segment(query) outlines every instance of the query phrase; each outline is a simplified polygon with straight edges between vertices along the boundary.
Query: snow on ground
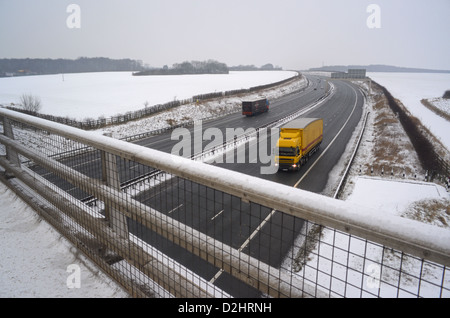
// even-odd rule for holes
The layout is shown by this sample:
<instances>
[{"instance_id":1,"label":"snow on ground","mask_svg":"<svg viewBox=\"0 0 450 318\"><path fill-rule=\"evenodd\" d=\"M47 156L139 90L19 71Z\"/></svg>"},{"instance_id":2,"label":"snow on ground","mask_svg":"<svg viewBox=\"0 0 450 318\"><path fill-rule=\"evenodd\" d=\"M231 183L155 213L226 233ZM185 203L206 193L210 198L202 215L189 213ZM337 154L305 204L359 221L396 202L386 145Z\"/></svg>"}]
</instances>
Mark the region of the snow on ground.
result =
<instances>
[{"instance_id":1,"label":"snow on ground","mask_svg":"<svg viewBox=\"0 0 450 318\"><path fill-rule=\"evenodd\" d=\"M44 221L24 202L0 181L0 200L1 204L0 223L0 298L42 298L69 298L128 297L127 293L122 290L117 284L102 272L89 260L77 251L75 247Z\"/></svg>"},{"instance_id":2,"label":"snow on ground","mask_svg":"<svg viewBox=\"0 0 450 318\"><path fill-rule=\"evenodd\" d=\"M441 97L438 97L434 98L428 99L428 103L429 102L436 108L445 114L448 114L446 115L450 116L450 99L445 98Z\"/></svg>"},{"instance_id":3,"label":"snow on ground","mask_svg":"<svg viewBox=\"0 0 450 318\"><path fill-rule=\"evenodd\" d=\"M384 298L401 297L413 297L417 296L433 298L440 297L449 298L450 294L445 290L441 296L439 286L443 282L446 287L450 287L450 279L447 275L443 281L442 268L426 263L423 267L420 261L414 258L405 257L401 258L398 253L359 238L325 228L307 263L297 275L313 281L318 281L319 289L324 288L333 296L354 298L379 296ZM401 215L417 200L424 199L449 200L449 195L442 187L427 183L400 181L392 181L378 178L364 177L358 177L355 188L348 201L364 206L369 206L378 210ZM416 278L422 275L422 282ZM402 273L398 274L401 267Z\"/></svg>"},{"instance_id":4,"label":"snow on ground","mask_svg":"<svg viewBox=\"0 0 450 318\"><path fill-rule=\"evenodd\" d=\"M20 95L25 94L32 94L40 98L42 102L41 113L81 120L88 118L108 117L144 108L146 103L150 106L169 102L175 100L181 100L188 99L196 95L217 92L248 88L281 81L294 76L297 72L287 71L263 71L241 72L232 71L228 74L206 75L150 76L134 76L129 72L81 73L0 78L0 104L8 105L12 103L20 104Z\"/></svg>"},{"instance_id":5,"label":"snow on ground","mask_svg":"<svg viewBox=\"0 0 450 318\"><path fill-rule=\"evenodd\" d=\"M428 128L444 145L450 151L450 122L445 119L438 116L433 112L425 107L421 102L422 99L429 99L443 96L445 91L450 89L450 74L428 73L381 73L371 72L366 75L371 78L384 87L389 90L393 97L399 99L410 112L414 116L421 120L422 124Z\"/></svg>"},{"instance_id":6,"label":"snow on ground","mask_svg":"<svg viewBox=\"0 0 450 318\"><path fill-rule=\"evenodd\" d=\"M347 201L359 204L365 206L374 207L377 209L400 216L414 203L421 200L446 199L450 199L450 195L445 188L434 183L409 180L393 179L376 177L358 176L356 179L354 189L347 199Z\"/></svg>"},{"instance_id":7,"label":"snow on ground","mask_svg":"<svg viewBox=\"0 0 450 318\"><path fill-rule=\"evenodd\" d=\"M324 275L320 282L323 287L329 285L332 293L349 297L372 297L377 294L383 297L411 297L418 294L422 297L441 297L439 287L442 281L442 268L427 264L422 268L421 262L412 258L404 257L403 264L397 253L386 250L376 244L367 243L363 240L330 230L325 230L314 254L320 254L320 261L315 255L308 264L319 264L318 269L327 272L333 272L333 281ZM360 176L356 178L354 189L347 199L347 201L363 206L367 206L386 213L403 216L418 202L425 200L437 200L448 206L450 195L443 187L432 183L408 180L393 180L384 178ZM310 276L317 274L314 269L310 268L304 270ZM448 289L450 285L450 278L446 277L443 282ZM336 264L330 265L323 259L332 259ZM417 279L421 270L423 279L420 283ZM444 291L442 297L446 298L450 297L449 293ZM399 268L403 269L403 276L399 278ZM345 263L349 267L342 267ZM383 262L383 267L378 266ZM429 211L423 211L426 215Z\"/></svg>"}]
</instances>

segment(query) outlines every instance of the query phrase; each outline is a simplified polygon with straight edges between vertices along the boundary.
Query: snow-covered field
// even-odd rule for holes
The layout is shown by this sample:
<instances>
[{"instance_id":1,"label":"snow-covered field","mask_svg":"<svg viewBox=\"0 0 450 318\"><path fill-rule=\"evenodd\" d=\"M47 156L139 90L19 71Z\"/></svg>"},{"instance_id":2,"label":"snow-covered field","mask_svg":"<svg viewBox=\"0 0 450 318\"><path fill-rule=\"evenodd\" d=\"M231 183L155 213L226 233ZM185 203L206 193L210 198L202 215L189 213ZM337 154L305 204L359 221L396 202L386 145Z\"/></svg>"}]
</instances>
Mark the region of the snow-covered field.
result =
<instances>
[{"instance_id":1,"label":"snow-covered field","mask_svg":"<svg viewBox=\"0 0 450 318\"><path fill-rule=\"evenodd\" d=\"M381 85L387 88L394 97L400 100L411 113L414 116L421 120L422 124L428 128L444 145L450 151L450 122L443 118L438 116L422 104L420 100L441 97L445 91L450 89L450 74L428 73L379 73L373 72L366 75L371 78Z\"/></svg>"},{"instance_id":2,"label":"snow-covered field","mask_svg":"<svg viewBox=\"0 0 450 318\"><path fill-rule=\"evenodd\" d=\"M281 81L294 76L297 72L285 71L267 71L237 72L233 71L228 74L208 75L151 76L134 76L129 72L80 73L4 78L0 78L0 105L19 104L21 94L31 94L41 98L42 104L41 113L81 120L88 118L108 117L145 108L146 103L150 106L169 102L175 100L189 99L195 95L249 88L262 85Z\"/></svg>"},{"instance_id":3,"label":"snow-covered field","mask_svg":"<svg viewBox=\"0 0 450 318\"><path fill-rule=\"evenodd\" d=\"M64 272L68 266L68 262L77 264L77 260L71 250L70 246L48 228L40 229L45 226L44 222L39 222L31 210L0 182L0 197L2 204L0 216L1 254L11 256L0 258L0 282L2 286L6 283L8 287L0 291L0 296L7 297L52 297L56 295L60 297L71 297L74 290L68 289L66 280L69 274ZM421 182L410 182L377 178L357 177L351 192L347 195L347 200L396 214L401 215L412 205L417 201L425 199L450 200L449 193L443 188L433 184ZM437 115L427 114L427 109L420 103L421 99L441 96L448 87L449 75L433 82L445 82L429 86L426 85L428 77L421 74L408 75L409 80L399 73L397 78L393 74L387 74L373 73L378 75L373 77L376 81L390 90L393 96L401 100L407 108L436 134L444 143L447 139L445 134L439 135L444 131L450 131L448 123L443 123L436 119ZM96 282L83 284L84 278L77 297L126 297L115 286L107 283L102 279ZM421 93L416 91L410 94L412 85L409 81L415 82L410 78L422 79L425 83L415 83L416 87L425 89ZM89 278L97 278L97 271L88 266L88 268L82 268L82 276L85 272ZM132 135L127 129L127 125L122 125L118 135ZM45 257L36 257L42 250L57 251L54 255L50 253ZM424 288L425 296L437 296L433 288L428 289ZM168 96L169 100L173 99L173 95L177 95L177 99L182 99L180 93L175 94L171 91ZM186 108L184 113L194 117L202 115L191 112ZM11 248L19 239L21 248ZM395 295L395 291L388 289L386 296ZM203 92L190 91L187 97ZM12 102L8 96L7 100L0 100L3 104ZM354 292L347 295L359 297L359 292ZM138 100L137 104L141 109L144 101ZM62 259L52 260L51 256L60 256ZM89 113L82 116L96 117L96 115ZM52 241L57 247L48 248ZM45 280L35 280L39 276L43 276ZM430 125L439 126L434 131ZM327 252L326 247L322 246L322 252ZM218 87L220 91L231 89ZM35 235L39 235L40 240L35 240ZM330 240L336 240L335 236L330 236ZM23 232L31 232L26 237ZM339 275L339 271L334 271L334 275ZM343 272L343 280L348 273ZM65 75L66 82L69 75ZM202 93L212 92L208 90ZM214 103L208 107L214 107ZM325 235L323 242L327 240ZM348 236L342 240L348 240ZM58 79L62 82L60 75ZM18 95L24 93L20 91ZM27 284L22 283L26 280Z\"/></svg>"}]
</instances>

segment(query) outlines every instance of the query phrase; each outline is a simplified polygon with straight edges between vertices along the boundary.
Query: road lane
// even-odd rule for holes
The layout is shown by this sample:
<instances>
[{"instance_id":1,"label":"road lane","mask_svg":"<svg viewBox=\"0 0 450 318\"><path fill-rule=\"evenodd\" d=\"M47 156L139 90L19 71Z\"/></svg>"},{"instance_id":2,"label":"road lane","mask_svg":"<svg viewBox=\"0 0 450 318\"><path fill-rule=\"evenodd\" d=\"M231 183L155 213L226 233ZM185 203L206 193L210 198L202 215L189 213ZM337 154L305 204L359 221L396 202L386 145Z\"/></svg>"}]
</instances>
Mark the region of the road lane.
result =
<instances>
[{"instance_id":1,"label":"road lane","mask_svg":"<svg viewBox=\"0 0 450 318\"><path fill-rule=\"evenodd\" d=\"M208 204L195 201L189 211L183 209L184 215L180 214L175 218L244 252L270 265L278 267L291 247L293 242L303 226L303 220L299 219L262 207L243 202L236 198L227 200L229 204L217 206L217 195L209 194L205 191L200 197L204 196L206 202L210 200L214 207L211 211L205 208ZM321 150L297 173L290 173L282 172L266 175L260 175L260 162L251 162L247 155L245 163L225 163L216 165L229 169L271 180L276 182L294 186L307 170L314 166L300 184L301 189L319 192L323 189L328 179L328 174L339 159L345 149L347 143L361 116L363 99L360 93L349 84L341 81L336 81L336 94L321 106L307 113L304 117L319 117L324 118L324 141ZM198 267L199 259L190 257L178 258L188 268L201 268L201 272L205 279L211 279L219 286L232 294L238 289L242 294L244 287L226 273L216 272L207 264ZM246 124L247 129L257 122L261 124L264 120L263 113L257 121L252 118L229 118L202 126L204 129L219 126L222 131L230 125ZM289 107L283 104L279 104L270 109L272 114L278 109L286 111ZM327 147L330 155L320 157L320 160L316 161L322 152ZM296 103L300 100L292 97L287 103ZM299 103L296 108L306 107L309 103ZM254 295L255 291L249 288L248 295ZM311 102L317 99L317 95L307 101ZM167 254L176 255L168 250ZM190 193L192 197L199 195ZM289 108L290 113L295 109Z\"/></svg>"},{"instance_id":2,"label":"road lane","mask_svg":"<svg viewBox=\"0 0 450 318\"><path fill-rule=\"evenodd\" d=\"M190 226L218 239L275 267L279 265L303 225L303 221L239 199L212 189L177 178L171 177L137 196L136 199ZM140 223L129 220L129 228L131 232L172 258L209 280L213 279L218 286L233 294L238 290L240 296L258 297L259 292L226 274L219 274L217 268L145 228ZM290 94L272 102L269 112L253 117L245 117L238 113L218 119L202 122L202 129L217 128L224 132L229 128L254 128L275 121L301 109L305 109L324 95L326 91L319 88L317 78L311 77L311 85L301 93ZM323 117L325 122L323 149L329 145L348 117L359 93L347 83L340 81L333 81L336 88L336 93L319 107L308 112L304 117ZM346 147L346 139L350 136L360 117L357 116L361 109L362 99L358 98L357 109L349 124L330 149L330 154L322 158L300 184L301 189L318 192L325 186L328 174L340 157ZM217 165L229 169L293 186L311 166L315 160L310 161L297 173L289 173L283 172L265 175L260 174L261 163L253 158L249 159L247 150L245 163L226 163ZM65 163L95 178L101 178L100 152L81 154L64 160ZM177 141L170 139L171 132L141 140L135 143L170 153ZM148 172L153 169L118 158L118 163L122 182L126 181ZM54 176L49 176L55 183L63 184L62 180L56 180ZM211 142L202 140L202 149ZM322 150L312 158L316 160ZM83 162L91 163L86 166Z\"/></svg>"},{"instance_id":3,"label":"road lane","mask_svg":"<svg viewBox=\"0 0 450 318\"><path fill-rule=\"evenodd\" d=\"M258 169L249 169L249 164L245 166L239 165L244 173L251 171L252 175L315 192L320 193L326 185L329 173L341 156L352 134L362 115L363 98L361 93L353 86L344 82L335 83L338 92L327 104L308 113L304 117L317 117L324 118L325 125L324 132L325 137L320 151L312 157L308 163L298 172L281 172L271 175L258 175ZM251 241L247 241L248 246L240 247L244 252L278 269L286 255L291 249L292 243L297 237L303 227L304 221L282 213L272 210L264 220L258 231L253 232L253 237L257 244L251 245ZM237 171L238 167L227 167ZM215 274L216 279L222 275ZM220 280L216 283L220 286Z\"/></svg>"}]
</instances>

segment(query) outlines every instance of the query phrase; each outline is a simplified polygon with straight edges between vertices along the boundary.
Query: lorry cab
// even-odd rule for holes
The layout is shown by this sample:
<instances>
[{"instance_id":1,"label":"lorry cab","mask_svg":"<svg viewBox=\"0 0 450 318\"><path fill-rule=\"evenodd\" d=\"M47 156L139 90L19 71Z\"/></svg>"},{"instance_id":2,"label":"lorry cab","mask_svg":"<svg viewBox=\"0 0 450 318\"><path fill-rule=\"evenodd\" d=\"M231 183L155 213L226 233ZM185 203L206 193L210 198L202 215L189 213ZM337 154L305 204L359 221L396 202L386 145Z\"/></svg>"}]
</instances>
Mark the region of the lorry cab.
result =
<instances>
[{"instance_id":1,"label":"lorry cab","mask_svg":"<svg viewBox=\"0 0 450 318\"><path fill-rule=\"evenodd\" d=\"M300 166L301 155L301 151L300 147L301 143L301 139L300 132L296 131L292 132L284 131L280 132L280 137L277 143L278 152L278 156L276 159L276 164L278 164L280 170L290 169L294 170L298 170Z\"/></svg>"},{"instance_id":2,"label":"lorry cab","mask_svg":"<svg viewBox=\"0 0 450 318\"><path fill-rule=\"evenodd\" d=\"M280 135L276 145L278 153L275 159L275 164L277 165L279 170L299 170L301 166L305 164L308 159L319 147L323 139L323 120L319 118L302 118L289 122L280 128Z\"/></svg>"}]
</instances>

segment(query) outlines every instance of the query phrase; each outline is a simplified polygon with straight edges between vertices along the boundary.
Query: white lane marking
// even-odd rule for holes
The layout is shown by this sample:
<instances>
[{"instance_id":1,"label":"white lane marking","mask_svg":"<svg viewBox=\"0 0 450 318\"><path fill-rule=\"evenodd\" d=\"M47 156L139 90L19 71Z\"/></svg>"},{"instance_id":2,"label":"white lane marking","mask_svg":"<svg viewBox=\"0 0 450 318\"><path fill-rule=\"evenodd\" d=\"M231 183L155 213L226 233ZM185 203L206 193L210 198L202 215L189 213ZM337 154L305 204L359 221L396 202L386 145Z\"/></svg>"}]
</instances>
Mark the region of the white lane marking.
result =
<instances>
[{"instance_id":1,"label":"white lane marking","mask_svg":"<svg viewBox=\"0 0 450 318\"><path fill-rule=\"evenodd\" d=\"M298 185L303 179L310 171L312 168L329 148L342 131L343 129L347 124L353 114L354 110L355 111L358 100L358 96L355 90L350 86L354 92L356 96L355 105L354 103L353 109L351 113L342 127L338 133L328 146L324 151L303 176L294 186L296 188ZM241 246L238 250L238 251L242 251L248 244L250 241L259 231L271 218L276 211L277 210L272 210L271 212L263 221L253 232L250 236ZM224 270L220 269L210 281L210 283L213 283L220 277Z\"/></svg>"},{"instance_id":2,"label":"white lane marking","mask_svg":"<svg viewBox=\"0 0 450 318\"><path fill-rule=\"evenodd\" d=\"M354 92L356 96L356 99L351 113L344 124L327 147L321 154L314 162L308 170L303 175L297 182L294 186L294 188L298 188L297 187L300 183L308 174L327 151L333 144L337 138L343 130L349 121L353 114L356 108L358 100L358 96L356 92L353 87L349 86Z\"/></svg>"},{"instance_id":3,"label":"white lane marking","mask_svg":"<svg viewBox=\"0 0 450 318\"><path fill-rule=\"evenodd\" d=\"M217 217L225 211L223 210L221 210L221 211L217 213L214 217L211 218L211 221L215 219Z\"/></svg>"},{"instance_id":4,"label":"white lane marking","mask_svg":"<svg viewBox=\"0 0 450 318\"><path fill-rule=\"evenodd\" d=\"M170 214L178 209L184 205L182 204L179 205L168 212L166 213Z\"/></svg>"}]
</instances>

